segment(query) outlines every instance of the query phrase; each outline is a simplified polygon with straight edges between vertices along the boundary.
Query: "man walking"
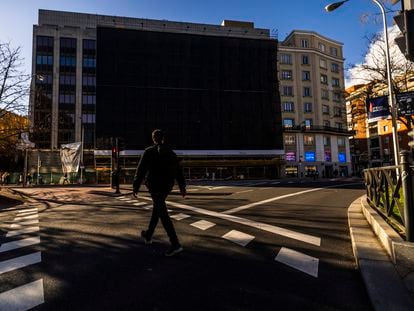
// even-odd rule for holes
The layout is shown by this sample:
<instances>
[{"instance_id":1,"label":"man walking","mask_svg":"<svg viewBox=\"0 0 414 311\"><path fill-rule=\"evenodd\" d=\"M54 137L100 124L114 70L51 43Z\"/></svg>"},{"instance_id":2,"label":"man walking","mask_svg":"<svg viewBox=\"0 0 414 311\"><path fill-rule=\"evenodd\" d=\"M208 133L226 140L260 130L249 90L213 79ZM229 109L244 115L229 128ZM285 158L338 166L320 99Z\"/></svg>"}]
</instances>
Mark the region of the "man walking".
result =
<instances>
[{"instance_id":1,"label":"man walking","mask_svg":"<svg viewBox=\"0 0 414 311\"><path fill-rule=\"evenodd\" d=\"M152 236L159 219L161 219L162 224L169 237L171 244L171 248L164 254L167 256L172 256L179 253L183 250L179 242L172 222L168 214L167 207L165 201L168 195L174 187L174 180L177 180L180 191L184 198L186 194L186 186L183 174L178 164L177 157L173 150L164 144L164 134L162 130L158 129L152 132L152 139L155 145L146 148L137 168L133 183L133 193L136 198L142 181L146 178L146 184L153 200L153 210L148 229L141 232L141 236L146 244L152 243Z\"/></svg>"}]
</instances>

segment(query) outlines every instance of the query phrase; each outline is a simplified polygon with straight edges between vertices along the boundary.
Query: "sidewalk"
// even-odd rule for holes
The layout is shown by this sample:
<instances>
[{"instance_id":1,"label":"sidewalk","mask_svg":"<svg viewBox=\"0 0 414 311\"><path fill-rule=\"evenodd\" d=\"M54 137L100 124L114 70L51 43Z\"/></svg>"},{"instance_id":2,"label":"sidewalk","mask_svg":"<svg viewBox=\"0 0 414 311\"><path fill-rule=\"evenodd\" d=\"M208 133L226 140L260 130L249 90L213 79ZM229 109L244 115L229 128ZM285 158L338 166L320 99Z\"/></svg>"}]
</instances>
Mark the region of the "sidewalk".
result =
<instances>
[{"instance_id":1,"label":"sidewalk","mask_svg":"<svg viewBox=\"0 0 414 311\"><path fill-rule=\"evenodd\" d=\"M375 310L414 310L414 243L404 242L398 235L367 203L366 196L362 196L353 202L348 209L348 216L350 232L355 259L359 268L373 306Z\"/></svg>"}]
</instances>

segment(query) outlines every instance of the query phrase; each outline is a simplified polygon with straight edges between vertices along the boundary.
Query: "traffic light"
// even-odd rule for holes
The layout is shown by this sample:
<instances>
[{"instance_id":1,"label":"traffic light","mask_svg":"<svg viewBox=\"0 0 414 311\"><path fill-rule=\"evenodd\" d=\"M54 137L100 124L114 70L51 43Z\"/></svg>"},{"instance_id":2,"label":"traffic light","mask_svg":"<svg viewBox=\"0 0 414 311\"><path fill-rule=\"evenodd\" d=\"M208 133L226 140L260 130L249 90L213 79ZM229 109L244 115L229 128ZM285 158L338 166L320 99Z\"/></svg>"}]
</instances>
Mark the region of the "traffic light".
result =
<instances>
[{"instance_id":1,"label":"traffic light","mask_svg":"<svg viewBox=\"0 0 414 311\"><path fill-rule=\"evenodd\" d=\"M394 16L394 20L401 31L401 35L400 35L395 38L395 42L398 46L407 59L414 62L414 9L408 10L400 11L398 15Z\"/></svg>"},{"instance_id":2,"label":"traffic light","mask_svg":"<svg viewBox=\"0 0 414 311\"><path fill-rule=\"evenodd\" d=\"M412 139L408 142L408 146L412 149L414 149L414 130L410 130L412 131L408 132L408 136L412 137L410 138Z\"/></svg>"},{"instance_id":3,"label":"traffic light","mask_svg":"<svg viewBox=\"0 0 414 311\"><path fill-rule=\"evenodd\" d=\"M113 146L112 149L112 159L118 159L118 150L117 146Z\"/></svg>"}]
</instances>

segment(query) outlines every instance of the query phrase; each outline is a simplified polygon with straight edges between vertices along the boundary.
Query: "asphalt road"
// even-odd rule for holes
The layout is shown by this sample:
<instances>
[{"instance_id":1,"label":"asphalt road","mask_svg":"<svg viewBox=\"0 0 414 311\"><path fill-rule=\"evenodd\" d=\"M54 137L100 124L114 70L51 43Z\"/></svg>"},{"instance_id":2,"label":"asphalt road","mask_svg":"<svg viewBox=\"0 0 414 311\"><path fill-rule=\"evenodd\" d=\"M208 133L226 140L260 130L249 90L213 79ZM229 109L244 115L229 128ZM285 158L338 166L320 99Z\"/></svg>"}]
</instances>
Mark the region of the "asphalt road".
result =
<instances>
[{"instance_id":1,"label":"asphalt road","mask_svg":"<svg viewBox=\"0 0 414 311\"><path fill-rule=\"evenodd\" d=\"M129 187L122 187L122 195L116 197L113 190L102 187L59 187L18 189L26 192L32 199L23 205L1 203L0 217L0 310L12 310L11 305L38 310L370 310L371 306L361 278L354 262L348 228L347 209L351 202L364 193L362 182L347 180L301 182L275 181L199 182L188 186L188 196L184 199L174 192L168 199L175 227L185 251L174 257L165 257L164 252L169 248L168 239L160 223L155 233L153 245L144 245L138 236L140 231L146 228L151 212L151 202L146 191L141 192L138 199L132 198Z\"/></svg>"}]
</instances>

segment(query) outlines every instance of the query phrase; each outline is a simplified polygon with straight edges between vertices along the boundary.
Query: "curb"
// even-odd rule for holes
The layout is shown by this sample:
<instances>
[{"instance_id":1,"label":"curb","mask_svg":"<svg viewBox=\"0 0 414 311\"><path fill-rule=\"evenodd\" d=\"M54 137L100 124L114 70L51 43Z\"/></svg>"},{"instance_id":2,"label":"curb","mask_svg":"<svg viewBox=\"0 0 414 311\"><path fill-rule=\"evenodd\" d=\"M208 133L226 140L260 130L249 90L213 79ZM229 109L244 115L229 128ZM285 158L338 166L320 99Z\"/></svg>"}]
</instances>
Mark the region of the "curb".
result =
<instances>
[{"instance_id":1,"label":"curb","mask_svg":"<svg viewBox=\"0 0 414 311\"><path fill-rule=\"evenodd\" d=\"M404 283L403 279L397 271L397 267L394 265L393 258L388 252L390 243L389 241L395 238L402 240L368 204L364 204L366 201L366 196L362 196L351 203L348 209L348 219L353 251L357 265L360 271L373 307L376 310L414 310L414 295L411 294Z\"/></svg>"}]
</instances>

